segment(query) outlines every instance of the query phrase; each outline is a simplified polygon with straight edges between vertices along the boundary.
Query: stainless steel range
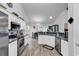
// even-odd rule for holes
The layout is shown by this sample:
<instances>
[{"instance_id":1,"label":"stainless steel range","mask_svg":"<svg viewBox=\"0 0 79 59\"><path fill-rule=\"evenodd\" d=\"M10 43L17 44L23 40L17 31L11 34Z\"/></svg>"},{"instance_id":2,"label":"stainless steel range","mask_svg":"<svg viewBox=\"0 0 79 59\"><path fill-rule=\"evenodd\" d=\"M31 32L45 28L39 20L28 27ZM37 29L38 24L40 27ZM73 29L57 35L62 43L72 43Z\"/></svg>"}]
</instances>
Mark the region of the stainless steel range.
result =
<instances>
[{"instance_id":1,"label":"stainless steel range","mask_svg":"<svg viewBox=\"0 0 79 59\"><path fill-rule=\"evenodd\" d=\"M19 35L17 43L18 47L18 55L19 57L22 53L24 49L24 36L22 30L19 31L20 37Z\"/></svg>"},{"instance_id":2,"label":"stainless steel range","mask_svg":"<svg viewBox=\"0 0 79 59\"><path fill-rule=\"evenodd\" d=\"M20 24L13 22L11 22L11 29L9 31L9 41L15 40L16 37L17 41L17 55L20 56L24 49L24 38L23 31L24 30L20 29Z\"/></svg>"}]
</instances>

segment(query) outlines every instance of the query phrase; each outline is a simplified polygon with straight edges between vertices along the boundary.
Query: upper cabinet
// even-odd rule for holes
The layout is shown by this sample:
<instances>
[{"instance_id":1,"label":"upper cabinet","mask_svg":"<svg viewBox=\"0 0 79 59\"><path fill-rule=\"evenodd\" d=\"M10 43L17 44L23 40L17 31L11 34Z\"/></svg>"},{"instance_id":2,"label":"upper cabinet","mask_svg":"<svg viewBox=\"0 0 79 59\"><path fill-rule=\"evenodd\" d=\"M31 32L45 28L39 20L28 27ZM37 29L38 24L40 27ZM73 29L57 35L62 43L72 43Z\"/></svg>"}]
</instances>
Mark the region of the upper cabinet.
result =
<instances>
[{"instance_id":1,"label":"upper cabinet","mask_svg":"<svg viewBox=\"0 0 79 59\"><path fill-rule=\"evenodd\" d=\"M8 22L9 24L8 24L9 27L8 27L8 29L11 29L11 22L14 22L20 24L21 27L20 29L25 29L26 22L25 24L24 17L23 16L26 16L24 14L20 4L16 4L16 3L0 3L0 8L2 4L2 6L5 7L5 8L1 8L2 9L2 12L4 10L5 13L5 11L7 12L9 17L8 17L9 21ZM5 9L6 8L6 9Z\"/></svg>"},{"instance_id":2,"label":"upper cabinet","mask_svg":"<svg viewBox=\"0 0 79 59\"><path fill-rule=\"evenodd\" d=\"M11 27L11 22L15 22L18 23L18 19L14 16L13 15L9 15L9 30Z\"/></svg>"},{"instance_id":3,"label":"upper cabinet","mask_svg":"<svg viewBox=\"0 0 79 59\"><path fill-rule=\"evenodd\" d=\"M24 14L23 8L22 8L20 3L16 4L18 3L10 3L12 4L6 3L0 3L2 5L6 8L8 9L5 9L11 13L14 12L18 14L20 17L24 18L25 16L25 12ZM11 8L11 6L12 6L12 7Z\"/></svg>"},{"instance_id":4,"label":"upper cabinet","mask_svg":"<svg viewBox=\"0 0 79 59\"><path fill-rule=\"evenodd\" d=\"M11 22L16 22L14 23L20 24L21 28L19 29L24 29L25 23L24 21L19 18L18 18L13 15L9 15L9 30L11 27Z\"/></svg>"}]
</instances>

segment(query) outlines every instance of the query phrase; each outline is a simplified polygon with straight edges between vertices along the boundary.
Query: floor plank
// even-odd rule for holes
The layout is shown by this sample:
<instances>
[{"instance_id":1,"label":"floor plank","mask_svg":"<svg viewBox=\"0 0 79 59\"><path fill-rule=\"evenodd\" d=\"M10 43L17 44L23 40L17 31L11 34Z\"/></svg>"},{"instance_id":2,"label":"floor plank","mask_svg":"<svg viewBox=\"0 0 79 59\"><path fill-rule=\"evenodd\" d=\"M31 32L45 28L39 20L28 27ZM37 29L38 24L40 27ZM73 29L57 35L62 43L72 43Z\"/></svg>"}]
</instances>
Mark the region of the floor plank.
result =
<instances>
[{"instance_id":1,"label":"floor plank","mask_svg":"<svg viewBox=\"0 0 79 59\"><path fill-rule=\"evenodd\" d=\"M60 56L60 55L55 49L51 50L45 48L41 45L38 44L38 40L34 39L33 39L31 44L27 46L21 56Z\"/></svg>"}]
</instances>

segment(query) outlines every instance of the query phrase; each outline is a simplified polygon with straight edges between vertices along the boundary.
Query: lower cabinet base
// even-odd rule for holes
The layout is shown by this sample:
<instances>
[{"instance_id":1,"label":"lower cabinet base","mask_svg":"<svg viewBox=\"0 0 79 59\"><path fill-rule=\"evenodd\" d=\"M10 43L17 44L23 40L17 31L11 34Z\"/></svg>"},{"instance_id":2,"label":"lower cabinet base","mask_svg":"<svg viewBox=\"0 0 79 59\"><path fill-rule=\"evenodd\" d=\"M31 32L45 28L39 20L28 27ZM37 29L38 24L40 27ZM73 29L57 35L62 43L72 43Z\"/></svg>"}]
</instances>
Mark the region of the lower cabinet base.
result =
<instances>
[{"instance_id":1,"label":"lower cabinet base","mask_svg":"<svg viewBox=\"0 0 79 59\"><path fill-rule=\"evenodd\" d=\"M62 56L64 55L55 48L58 53Z\"/></svg>"},{"instance_id":2,"label":"lower cabinet base","mask_svg":"<svg viewBox=\"0 0 79 59\"><path fill-rule=\"evenodd\" d=\"M62 56L63 56L62 53L58 53Z\"/></svg>"},{"instance_id":3,"label":"lower cabinet base","mask_svg":"<svg viewBox=\"0 0 79 59\"><path fill-rule=\"evenodd\" d=\"M61 56L63 56L62 53L61 53L57 51Z\"/></svg>"}]
</instances>

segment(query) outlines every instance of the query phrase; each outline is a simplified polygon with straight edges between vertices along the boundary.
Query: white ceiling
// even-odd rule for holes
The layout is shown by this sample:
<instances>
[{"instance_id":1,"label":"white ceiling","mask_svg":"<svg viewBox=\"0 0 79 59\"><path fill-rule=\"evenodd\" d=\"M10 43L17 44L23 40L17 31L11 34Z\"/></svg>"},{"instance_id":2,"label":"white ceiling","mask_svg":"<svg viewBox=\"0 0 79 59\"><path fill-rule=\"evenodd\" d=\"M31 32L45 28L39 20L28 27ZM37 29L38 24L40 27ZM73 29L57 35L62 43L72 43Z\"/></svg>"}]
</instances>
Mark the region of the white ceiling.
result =
<instances>
[{"instance_id":1,"label":"white ceiling","mask_svg":"<svg viewBox=\"0 0 79 59\"><path fill-rule=\"evenodd\" d=\"M24 10L27 18L29 19L29 21L27 21L28 23L43 23L43 24L50 24L50 23L53 23L59 15L60 13L67 8L66 7L69 5L67 3L23 3L23 4L21 4ZM50 16L52 16L52 19L49 19ZM41 19L39 20L39 19ZM35 18L36 18L36 19ZM37 20L37 21L36 20ZM35 21L36 21L36 22ZM38 22L39 21L39 22Z\"/></svg>"}]
</instances>

